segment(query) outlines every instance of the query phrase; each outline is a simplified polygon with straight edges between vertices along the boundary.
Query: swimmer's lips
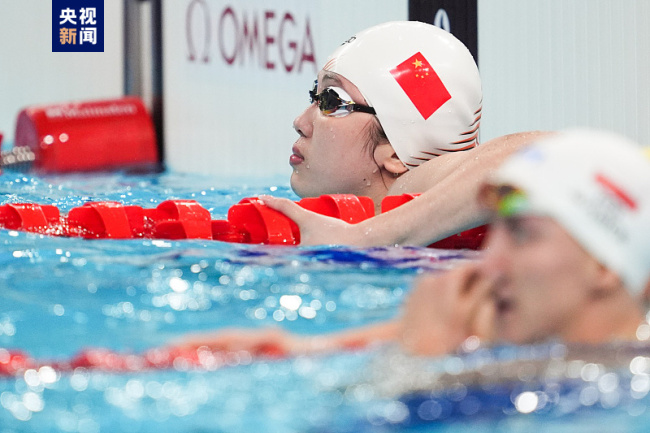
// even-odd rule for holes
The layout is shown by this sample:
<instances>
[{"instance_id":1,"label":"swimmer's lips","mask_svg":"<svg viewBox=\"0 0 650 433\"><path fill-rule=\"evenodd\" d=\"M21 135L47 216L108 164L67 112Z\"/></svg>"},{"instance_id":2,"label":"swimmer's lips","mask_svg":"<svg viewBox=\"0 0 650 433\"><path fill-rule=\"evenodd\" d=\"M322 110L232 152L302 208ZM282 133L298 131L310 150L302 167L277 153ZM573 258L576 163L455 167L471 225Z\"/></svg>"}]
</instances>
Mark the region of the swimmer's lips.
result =
<instances>
[{"instance_id":1,"label":"swimmer's lips","mask_svg":"<svg viewBox=\"0 0 650 433\"><path fill-rule=\"evenodd\" d=\"M295 146L292 149L292 154L289 159L289 162L291 166L295 166L300 164L304 161L304 157L298 150Z\"/></svg>"}]
</instances>

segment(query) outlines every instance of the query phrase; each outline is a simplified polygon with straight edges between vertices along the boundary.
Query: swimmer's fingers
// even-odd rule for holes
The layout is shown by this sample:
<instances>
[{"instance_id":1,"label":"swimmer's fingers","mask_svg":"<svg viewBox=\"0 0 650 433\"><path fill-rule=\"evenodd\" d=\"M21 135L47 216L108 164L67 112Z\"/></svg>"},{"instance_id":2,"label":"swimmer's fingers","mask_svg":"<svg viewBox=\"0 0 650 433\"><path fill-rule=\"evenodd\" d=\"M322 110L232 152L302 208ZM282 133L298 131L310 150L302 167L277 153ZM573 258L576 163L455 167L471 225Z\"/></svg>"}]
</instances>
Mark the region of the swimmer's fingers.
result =
<instances>
[{"instance_id":1,"label":"swimmer's fingers","mask_svg":"<svg viewBox=\"0 0 650 433\"><path fill-rule=\"evenodd\" d=\"M481 263L477 262L468 264L451 271L450 274L457 273L458 282L458 296L464 299L471 311L478 306L477 305L489 299L496 283L496 278L492 275L488 275L482 271Z\"/></svg>"},{"instance_id":2,"label":"swimmer's fingers","mask_svg":"<svg viewBox=\"0 0 650 433\"><path fill-rule=\"evenodd\" d=\"M277 211L282 213L296 223L300 229L301 245L311 245L334 244L346 243L346 232L351 225L341 220L321 215L303 208L294 202L288 199L269 196L262 196L258 198L267 206Z\"/></svg>"},{"instance_id":3,"label":"swimmer's fingers","mask_svg":"<svg viewBox=\"0 0 650 433\"><path fill-rule=\"evenodd\" d=\"M463 301L460 294L458 277L448 272L438 274L432 274L418 279L405 304L405 308L402 317L402 330L400 342L405 351L418 355L434 356L448 353L454 351L467 337L464 327L465 317Z\"/></svg>"},{"instance_id":4,"label":"swimmer's fingers","mask_svg":"<svg viewBox=\"0 0 650 433\"><path fill-rule=\"evenodd\" d=\"M477 267L472 263L450 270L441 276L433 288L437 294L437 298L443 300L449 309L448 313L453 321L453 325L459 329L467 329L470 322L478 309L485 298L486 288L487 283L483 278Z\"/></svg>"},{"instance_id":5,"label":"swimmer's fingers","mask_svg":"<svg viewBox=\"0 0 650 433\"><path fill-rule=\"evenodd\" d=\"M424 355L437 355L456 350L469 336L477 335L481 338L486 338L491 332L489 308L491 303L489 295L493 283L486 278L473 263L441 274L436 274L422 278L418 281L407 302L403 317L404 331L402 342L407 350Z\"/></svg>"},{"instance_id":6,"label":"swimmer's fingers","mask_svg":"<svg viewBox=\"0 0 650 433\"><path fill-rule=\"evenodd\" d=\"M462 278L461 291L459 295L462 300L463 310L462 314L465 319L463 325L467 331L468 336L474 335L479 337L483 341L491 341L493 338L493 329L494 313L495 309L492 294L498 281L493 277L482 272L479 263L474 263L465 267L461 272L463 272Z\"/></svg>"},{"instance_id":7,"label":"swimmer's fingers","mask_svg":"<svg viewBox=\"0 0 650 433\"><path fill-rule=\"evenodd\" d=\"M289 199L263 195L258 198L268 207L282 213L300 226L306 222L311 217L315 216L316 214L301 207L297 204Z\"/></svg>"}]
</instances>

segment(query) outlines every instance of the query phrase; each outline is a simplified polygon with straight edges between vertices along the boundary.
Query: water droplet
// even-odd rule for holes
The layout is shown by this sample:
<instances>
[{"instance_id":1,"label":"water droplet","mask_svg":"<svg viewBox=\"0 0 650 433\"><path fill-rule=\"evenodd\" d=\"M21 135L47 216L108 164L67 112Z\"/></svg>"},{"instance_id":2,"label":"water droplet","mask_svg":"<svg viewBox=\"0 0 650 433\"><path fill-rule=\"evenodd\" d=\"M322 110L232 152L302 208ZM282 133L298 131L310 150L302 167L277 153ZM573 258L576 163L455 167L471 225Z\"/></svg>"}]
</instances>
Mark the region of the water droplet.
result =
<instances>
[{"instance_id":1,"label":"water droplet","mask_svg":"<svg viewBox=\"0 0 650 433\"><path fill-rule=\"evenodd\" d=\"M54 314L58 316L63 316L65 312L65 311L64 307L60 304L55 304L52 308Z\"/></svg>"}]
</instances>

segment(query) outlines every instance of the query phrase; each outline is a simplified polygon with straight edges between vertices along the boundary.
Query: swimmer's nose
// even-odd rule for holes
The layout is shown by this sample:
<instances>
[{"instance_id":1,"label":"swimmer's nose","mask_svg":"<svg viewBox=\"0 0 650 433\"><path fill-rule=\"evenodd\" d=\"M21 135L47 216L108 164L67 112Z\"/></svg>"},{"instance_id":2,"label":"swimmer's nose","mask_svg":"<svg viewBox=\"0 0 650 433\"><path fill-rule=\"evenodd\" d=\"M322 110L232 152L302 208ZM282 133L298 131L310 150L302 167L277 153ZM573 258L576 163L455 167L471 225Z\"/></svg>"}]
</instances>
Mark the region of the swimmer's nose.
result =
<instances>
[{"instance_id":1,"label":"swimmer's nose","mask_svg":"<svg viewBox=\"0 0 650 433\"><path fill-rule=\"evenodd\" d=\"M310 114L312 110L315 105L313 104L308 107L298 116L294 119L293 123L293 127L296 132L302 137L311 137L313 129L313 124L310 118Z\"/></svg>"},{"instance_id":2,"label":"swimmer's nose","mask_svg":"<svg viewBox=\"0 0 650 433\"><path fill-rule=\"evenodd\" d=\"M482 272L486 275L496 279L505 275L509 265L509 258L511 254L507 231L501 224L495 223L490 226L484 247L485 253L482 262Z\"/></svg>"},{"instance_id":3,"label":"swimmer's nose","mask_svg":"<svg viewBox=\"0 0 650 433\"><path fill-rule=\"evenodd\" d=\"M299 135L303 137L305 136L300 129L300 128L296 123L297 118L295 118L293 124L293 128Z\"/></svg>"}]
</instances>

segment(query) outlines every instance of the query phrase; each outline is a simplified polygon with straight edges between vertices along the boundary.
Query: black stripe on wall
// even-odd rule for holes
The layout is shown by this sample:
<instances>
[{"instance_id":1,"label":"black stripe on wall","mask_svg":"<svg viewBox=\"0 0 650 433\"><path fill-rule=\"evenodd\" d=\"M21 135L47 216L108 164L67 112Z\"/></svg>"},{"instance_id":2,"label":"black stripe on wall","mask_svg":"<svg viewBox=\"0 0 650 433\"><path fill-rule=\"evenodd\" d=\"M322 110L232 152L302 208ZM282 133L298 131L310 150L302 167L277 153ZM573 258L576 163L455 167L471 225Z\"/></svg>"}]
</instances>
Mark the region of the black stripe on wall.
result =
<instances>
[{"instance_id":1,"label":"black stripe on wall","mask_svg":"<svg viewBox=\"0 0 650 433\"><path fill-rule=\"evenodd\" d=\"M466 45L472 54L478 65L478 32L477 9L477 0L409 0L409 20L425 22L439 26L449 31Z\"/></svg>"}]
</instances>

